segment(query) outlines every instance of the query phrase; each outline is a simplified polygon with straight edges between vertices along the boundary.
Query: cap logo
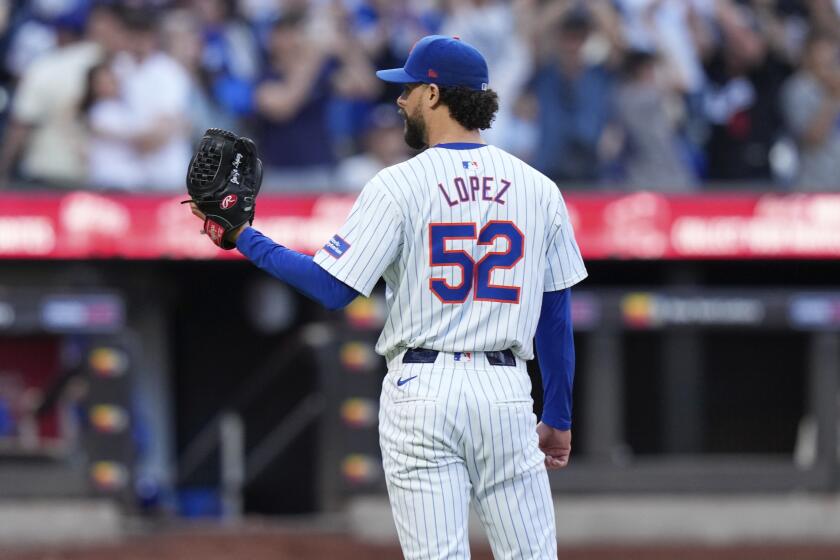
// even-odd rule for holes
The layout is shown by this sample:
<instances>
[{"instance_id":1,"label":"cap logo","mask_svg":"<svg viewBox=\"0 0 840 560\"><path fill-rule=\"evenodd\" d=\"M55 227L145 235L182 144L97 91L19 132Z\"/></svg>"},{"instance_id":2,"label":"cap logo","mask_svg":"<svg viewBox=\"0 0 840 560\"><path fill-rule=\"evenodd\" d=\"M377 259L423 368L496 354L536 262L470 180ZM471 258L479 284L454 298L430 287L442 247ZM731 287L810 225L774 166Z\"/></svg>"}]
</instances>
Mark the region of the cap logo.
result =
<instances>
[{"instance_id":1,"label":"cap logo","mask_svg":"<svg viewBox=\"0 0 840 560\"><path fill-rule=\"evenodd\" d=\"M437 72L433 69L429 69L427 75L428 73L428 77L433 78L437 78L439 77Z\"/></svg>"},{"instance_id":2,"label":"cap logo","mask_svg":"<svg viewBox=\"0 0 840 560\"><path fill-rule=\"evenodd\" d=\"M486 83L482 83L481 85L481 89L482 91L486 91L488 88L488 84Z\"/></svg>"}]
</instances>

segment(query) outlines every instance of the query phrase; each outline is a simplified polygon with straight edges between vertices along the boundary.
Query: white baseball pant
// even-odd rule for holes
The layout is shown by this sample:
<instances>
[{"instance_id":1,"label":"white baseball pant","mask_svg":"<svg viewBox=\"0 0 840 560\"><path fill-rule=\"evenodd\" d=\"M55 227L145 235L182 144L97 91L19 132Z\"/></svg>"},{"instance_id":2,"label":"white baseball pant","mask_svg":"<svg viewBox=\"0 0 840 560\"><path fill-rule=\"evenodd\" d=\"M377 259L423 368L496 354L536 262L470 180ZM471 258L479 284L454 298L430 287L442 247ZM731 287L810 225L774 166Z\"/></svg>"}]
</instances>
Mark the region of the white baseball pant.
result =
<instances>
[{"instance_id":1,"label":"white baseball pant","mask_svg":"<svg viewBox=\"0 0 840 560\"><path fill-rule=\"evenodd\" d=\"M471 500L486 530L495 559L557 559L557 548L553 505L543 454L539 449L530 383L524 362L517 357L515 366L490 365L484 352L454 353L440 352L434 363L402 363L402 353L389 361L389 370L383 382L379 416L381 449L390 502L401 546L406 559L469 559L468 520L469 507Z\"/></svg>"}]
</instances>

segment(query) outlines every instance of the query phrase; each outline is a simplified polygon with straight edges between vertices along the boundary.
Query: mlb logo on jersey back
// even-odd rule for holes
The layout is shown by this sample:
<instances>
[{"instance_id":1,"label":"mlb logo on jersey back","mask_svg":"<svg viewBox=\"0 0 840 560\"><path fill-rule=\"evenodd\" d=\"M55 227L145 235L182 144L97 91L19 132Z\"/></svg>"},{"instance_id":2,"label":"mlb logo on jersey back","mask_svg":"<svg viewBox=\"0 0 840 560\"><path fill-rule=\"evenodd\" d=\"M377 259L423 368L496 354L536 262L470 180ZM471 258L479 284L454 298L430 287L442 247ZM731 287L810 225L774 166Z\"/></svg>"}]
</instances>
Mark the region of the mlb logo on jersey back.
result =
<instances>
[{"instance_id":1,"label":"mlb logo on jersey back","mask_svg":"<svg viewBox=\"0 0 840 560\"><path fill-rule=\"evenodd\" d=\"M480 170L480 166L477 161L462 161L463 168L466 170L476 172Z\"/></svg>"},{"instance_id":2,"label":"mlb logo on jersey back","mask_svg":"<svg viewBox=\"0 0 840 560\"><path fill-rule=\"evenodd\" d=\"M472 358L472 352L455 352L454 355L454 360L457 362L470 362Z\"/></svg>"},{"instance_id":3,"label":"mlb logo on jersey back","mask_svg":"<svg viewBox=\"0 0 840 560\"><path fill-rule=\"evenodd\" d=\"M346 251L350 248L350 244L338 235L336 234L323 247L326 252L337 259L343 256Z\"/></svg>"}]
</instances>

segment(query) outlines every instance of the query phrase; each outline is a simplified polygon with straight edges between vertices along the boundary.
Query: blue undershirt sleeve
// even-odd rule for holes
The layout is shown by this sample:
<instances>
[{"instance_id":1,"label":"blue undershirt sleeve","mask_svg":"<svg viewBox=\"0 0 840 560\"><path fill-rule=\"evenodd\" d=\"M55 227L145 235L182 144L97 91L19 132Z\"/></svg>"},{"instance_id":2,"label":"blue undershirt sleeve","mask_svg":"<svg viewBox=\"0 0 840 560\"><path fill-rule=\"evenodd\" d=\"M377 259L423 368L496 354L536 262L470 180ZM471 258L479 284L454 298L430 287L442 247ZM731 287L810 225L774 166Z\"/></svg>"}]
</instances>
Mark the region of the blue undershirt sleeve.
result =
<instances>
[{"instance_id":1,"label":"blue undershirt sleeve","mask_svg":"<svg viewBox=\"0 0 840 560\"><path fill-rule=\"evenodd\" d=\"M574 378L575 356L571 314L570 288L543 293L542 308L535 336L536 346L543 385L544 399L542 422L557 429L566 430L571 429L572 419L572 393Z\"/></svg>"},{"instance_id":2,"label":"blue undershirt sleeve","mask_svg":"<svg viewBox=\"0 0 840 560\"><path fill-rule=\"evenodd\" d=\"M360 295L357 291L334 277L313 261L313 257L294 251L276 243L249 226L238 237L236 244L239 251L258 267L278 279L285 282L304 295L320 303L329 309L334 310L343 308Z\"/></svg>"}]
</instances>

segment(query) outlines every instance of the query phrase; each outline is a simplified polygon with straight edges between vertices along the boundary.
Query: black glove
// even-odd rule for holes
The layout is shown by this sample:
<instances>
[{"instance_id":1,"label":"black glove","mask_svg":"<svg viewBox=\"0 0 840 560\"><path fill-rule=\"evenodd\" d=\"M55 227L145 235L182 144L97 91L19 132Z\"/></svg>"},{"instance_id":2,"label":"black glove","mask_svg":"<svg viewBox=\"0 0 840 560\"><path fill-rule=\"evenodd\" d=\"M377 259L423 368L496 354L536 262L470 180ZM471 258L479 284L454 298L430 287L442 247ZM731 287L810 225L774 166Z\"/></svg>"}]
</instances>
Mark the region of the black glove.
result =
<instances>
[{"instance_id":1,"label":"black glove","mask_svg":"<svg viewBox=\"0 0 840 560\"><path fill-rule=\"evenodd\" d=\"M262 164L257 155L256 144L251 140L221 129L207 129L191 161L186 178L187 189L191 199L181 203L194 203L205 216L204 230L215 244L227 250L235 248L235 243L229 238L229 234L244 224L253 222L255 211L255 200L262 182Z\"/></svg>"}]
</instances>

